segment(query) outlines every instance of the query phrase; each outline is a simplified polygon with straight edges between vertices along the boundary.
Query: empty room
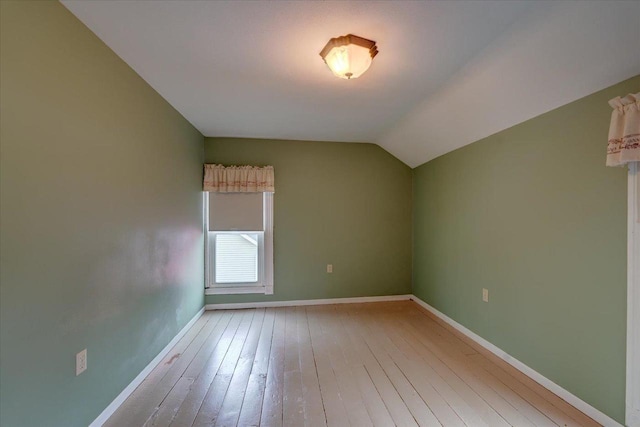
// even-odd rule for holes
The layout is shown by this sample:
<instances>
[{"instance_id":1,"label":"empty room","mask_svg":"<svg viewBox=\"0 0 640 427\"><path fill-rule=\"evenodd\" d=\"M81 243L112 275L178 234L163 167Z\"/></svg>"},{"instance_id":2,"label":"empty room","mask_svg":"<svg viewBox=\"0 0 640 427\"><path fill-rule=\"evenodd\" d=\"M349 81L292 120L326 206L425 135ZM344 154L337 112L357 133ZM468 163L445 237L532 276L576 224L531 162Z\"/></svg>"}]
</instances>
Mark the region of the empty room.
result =
<instances>
[{"instance_id":1,"label":"empty room","mask_svg":"<svg viewBox=\"0 0 640 427\"><path fill-rule=\"evenodd\" d=\"M640 1L508 0L413 1L0 0L0 423L1 427L392 426L497 427L640 426Z\"/></svg>"}]
</instances>

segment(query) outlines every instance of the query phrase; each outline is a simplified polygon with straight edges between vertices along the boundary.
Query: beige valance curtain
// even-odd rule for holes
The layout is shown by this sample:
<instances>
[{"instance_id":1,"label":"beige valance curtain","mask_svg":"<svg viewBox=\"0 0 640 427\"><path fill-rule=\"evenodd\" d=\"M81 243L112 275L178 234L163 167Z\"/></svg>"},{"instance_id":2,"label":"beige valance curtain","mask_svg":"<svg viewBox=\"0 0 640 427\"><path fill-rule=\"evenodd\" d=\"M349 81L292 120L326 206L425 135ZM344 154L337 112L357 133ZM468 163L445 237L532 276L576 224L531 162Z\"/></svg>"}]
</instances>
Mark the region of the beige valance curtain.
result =
<instances>
[{"instance_id":1,"label":"beige valance curtain","mask_svg":"<svg viewBox=\"0 0 640 427\"><path fill-rule=\"evenodd\" d=\"M213 164L204 164L204 179L203 190L208 192L233 193L270 192L274 192L274 170L272 166L257 167L251 166L225 166Z\"/></svg>"},{"instance_id":2,"label":"beige valance curtain","mask_svg":"<svg viewBox=\"0 0 640 427\"><path fill-rule=\"evenodd\" d=\"M630 94L624 97L617 97L609 101L609 103L613 109L608 140L607 155L606 166L620 166L632 162L640 161L640 93Z\"/></svg>"}]
</instances>

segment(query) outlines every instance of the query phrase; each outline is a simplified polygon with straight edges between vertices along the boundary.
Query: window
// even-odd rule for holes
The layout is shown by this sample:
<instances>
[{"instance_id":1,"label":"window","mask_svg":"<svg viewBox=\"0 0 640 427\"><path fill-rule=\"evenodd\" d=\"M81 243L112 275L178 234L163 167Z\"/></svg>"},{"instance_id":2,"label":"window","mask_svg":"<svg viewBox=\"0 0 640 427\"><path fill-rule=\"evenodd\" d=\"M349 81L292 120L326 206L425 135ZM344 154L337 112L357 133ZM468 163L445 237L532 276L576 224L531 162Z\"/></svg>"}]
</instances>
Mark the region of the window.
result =
<instances>
[{"instance_id":1,"label":"window","mask_svg":"<svg viewBox=\"0 0 640 427\"><path fill-rule=\"evenodd\" d=\"M258 254L264 251L258 250L261 245L264 233L227 232L219 232L214 235L215 242L214 247L215 253L214 258L215 284L222 284L247 283L258 283Z\"/></svg>"},{"instance_id":2,"label":"window","mask_svg":"<svg viewBox=\"0 0 640 427\"><path fill-rule=\"evenodd\" d=\"M273 193L205 193L207 241L206 254L206 294L273 293Z\"/></svg>"}]
</instances>

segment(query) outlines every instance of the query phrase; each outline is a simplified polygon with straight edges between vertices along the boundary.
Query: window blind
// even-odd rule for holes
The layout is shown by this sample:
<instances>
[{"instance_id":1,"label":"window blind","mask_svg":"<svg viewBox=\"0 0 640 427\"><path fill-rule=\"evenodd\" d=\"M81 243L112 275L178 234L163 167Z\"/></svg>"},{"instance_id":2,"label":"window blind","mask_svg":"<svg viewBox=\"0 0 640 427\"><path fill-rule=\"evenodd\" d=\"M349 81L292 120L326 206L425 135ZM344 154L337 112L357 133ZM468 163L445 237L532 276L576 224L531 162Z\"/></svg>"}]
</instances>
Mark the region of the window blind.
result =
<instances>
[{"instance_id":1,"label":"window blind","mask_svg":"<svg viewBox=\"0 0 640 427\"><path fill-rule=\"evenodd\" d=\"M263 231L263 193L215 193L211 192L209 195L209 231Z\"/></svg>"}]
</instances>

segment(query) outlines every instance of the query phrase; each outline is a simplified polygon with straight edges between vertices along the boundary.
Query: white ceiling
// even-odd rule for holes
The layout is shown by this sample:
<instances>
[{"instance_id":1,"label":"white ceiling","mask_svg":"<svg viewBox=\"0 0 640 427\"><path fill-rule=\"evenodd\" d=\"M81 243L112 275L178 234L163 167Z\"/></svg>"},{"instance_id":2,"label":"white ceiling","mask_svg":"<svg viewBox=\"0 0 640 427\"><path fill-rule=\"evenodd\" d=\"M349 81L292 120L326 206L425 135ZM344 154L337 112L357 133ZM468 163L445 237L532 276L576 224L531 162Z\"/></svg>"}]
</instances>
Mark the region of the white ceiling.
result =
<instances>
[{"instance_id":1,"label":"white ceiling","mask_svg":"<svg viewBox=\"0 0 640 427\"><path fill-rule=\"evenodd\" d=\"M62 1L64 5L82 21L206 136L223 136L377 143L411 167L640 73L640 1L579 2L575 1L407 1L319 2L169 1ZM317 54L329 38L351 33L377 41L379 52L368 72L359 79L348 81L335 78Z\"/></svg>"}]
</instances>

